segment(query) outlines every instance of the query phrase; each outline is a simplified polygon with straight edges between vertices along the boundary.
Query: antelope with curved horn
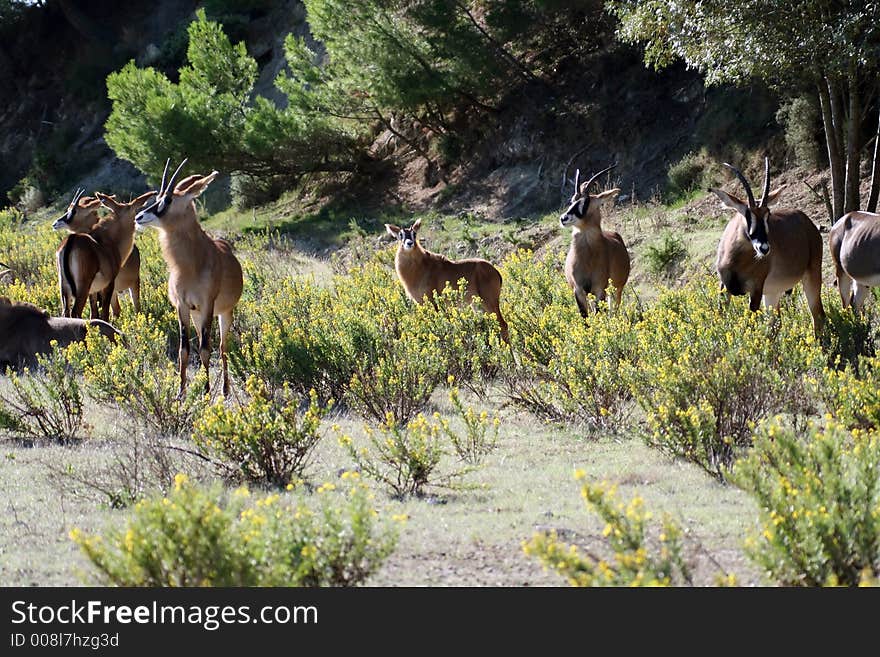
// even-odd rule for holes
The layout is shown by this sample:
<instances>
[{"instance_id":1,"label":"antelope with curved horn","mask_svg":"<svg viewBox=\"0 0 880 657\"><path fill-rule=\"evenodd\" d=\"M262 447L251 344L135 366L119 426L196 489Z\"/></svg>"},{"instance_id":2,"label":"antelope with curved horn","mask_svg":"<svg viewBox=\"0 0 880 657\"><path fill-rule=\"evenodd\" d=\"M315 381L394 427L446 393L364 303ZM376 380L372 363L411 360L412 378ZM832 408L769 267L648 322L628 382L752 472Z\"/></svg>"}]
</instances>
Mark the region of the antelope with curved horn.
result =
<instances>
[{"instance_id":1,"label":"antelope with curved horn","mask_svg":"<svg viewBox=\"0 0 880 657\"><path fill-rule=\"evenodd\" d=\"M180 372L180 397L184 393L187 381L186 372L189 356L189 325L192 320L199 337L199 353L205 372L209 371L211 327L215 315L219 318L220 344L224 396L229 394L227 358L227 338L235 307L243 292L243 276L241 266L232 252L231 244L225 240L212 238L200 227L196 214L194 200L203 193L218 174L216 170L207 176L191 175L175 185L176 179L187 160L184 159L166 184L168 161L165 167L160 188L153 202L137 214L136 221L139 227L153 226L158 229L161 249L169 271L168 291L170 300L177 310L180 330L179 364ZM211 386L206 382L206 394Z\"/></svg>"},{"instance_id":2,"label":"antelope with curved horn","mask_svg":"<svg viewBox=\"0 0 880 657\"><path fill-rule=\"evenodd\" d=\"M880 285L880 214L863 211L855 211L842 216L830 229L828 238L831 255L835 268L838 289L844 309L851 304L856 312L860 312L863 307L869 288Z\"/></svg>"},{"instance_id":3,"label":"antelope with curved horn","mask_svg":"<svg viewBox=\"0 0 880 657\"><path fill-rule=\"evenodd\" d=\"M729 295L750 295L750 310L757 311L763 299L764 306L776 308L783 293L793 288L800 280L811 312L815 335L820 335L824 322L825 315L821 299L821 278L822 240L818 229L803 211L792 209L770 209L771 205L777 201L785 186L770 191L769 158L765 157L764 185L760 202L756 203L748 182L742 173L734 166L724 163L736 176L742 184L747 196L747 202L720 189L710 188L723 204L737 213L726 226L717 250L716 266L722 285Z\"/></svg>"},{"instance_id":4,"label":"antelope with curved horn","mask_svg":"<svg viewBox=\"0 0 880 657\"><path fill-rule=\"evenodd\" d=\"M485 259L475 258L453 261L442 255L424 249L418 241L418 232L422 222L420 218L408 228L401 228L395 225L385 224L386 231L399 242L395 258L395 269L408 297L420 305L435 292L441 293L447 283L454 287L459 279L467 279L466 295L470 301L475 295L481 299L483 308L497 317L502 339L508 342L508 326L501 313L500 298L502 279L500 272Z\"/></svg>"},{"instance_id":5,"label":"antelope with curved horn","mask_svg":"<svg viewBox=\"0 0 880 657\"><path fill-rule=\"evenodd\" d=\"M135 311L139 313L140 255L134 243L135 215L139 207L154 193L148 192L127 203L118 202L115 197L96 192L97 203L111 211L111 217L99 218L96 204L87 196L84 203L78 199L73 212L69 211L52 225L56 230L65 229L72 233L91 236L97 245L117 250L121 264L118 269L110 297L110 304L116 318L120 313L118 295L128 290L134 303ZM70 281L65 281L75 297L86 289L87 276L80 276L80 281L72 271ZM90 285L89 299L93 318L98 316L98 283ZM86 239L69 237L67 241L74 241L70 248L92 247L92 242ZM87 258L87 255L73 253L73 257ZM105 260L115 260L105 254ZM62 291L62 305L64 306L64 291ZM72 253L68 252L65 257L70 258ZM106 268L109 276L111 267Z\"/></svg>"},{"instance_id":6,"label":"antelope with curved horn","mask_svg":"<svg viewBox=\"0 0 880 657\"><path fill-rule=\"evenodd\" d=\"M603 230L601 224L601 212L603 208L612 206L621 189L616 188L594 195L589 193L590 186L602 175L615 168L614 164L593 175L587 182L579 185L580 173L577 169L574 184L575 189L568 208L560 217L561 227L572 226L572 239L564 267L565 277L573 291L581 315L586 317L589 308L595 311L595 305L589 298L590 293L601 301L606 299L606 290L610 281L615 289L615 308L620 306L623 288L629 277L631 260L623 239L617 232Z\"/></svg>"}]
</instances>

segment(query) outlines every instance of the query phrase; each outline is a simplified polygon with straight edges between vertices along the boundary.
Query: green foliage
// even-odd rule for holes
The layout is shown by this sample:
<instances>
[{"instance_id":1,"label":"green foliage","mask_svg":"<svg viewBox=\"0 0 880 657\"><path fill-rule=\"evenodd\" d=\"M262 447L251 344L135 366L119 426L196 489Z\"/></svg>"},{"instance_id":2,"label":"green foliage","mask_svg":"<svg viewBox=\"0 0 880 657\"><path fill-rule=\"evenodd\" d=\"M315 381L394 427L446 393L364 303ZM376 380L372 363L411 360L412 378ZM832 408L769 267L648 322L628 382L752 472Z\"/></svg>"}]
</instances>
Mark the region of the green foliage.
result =
<instances>
[{"instance_id":1,"label":"green foliage","mask_svg":"<svg viewBox=\"0 0 880 657\"><path fill-rule=\"evenodd\" d=\"M684 241L677 233L665 232L658 243L649 245L645 250L644 256L649 270L653 276L659 278L671 276L676 265L687 257L688 251Z\"/></svg>"},{"instance_id":2,"label":"green foliage","mask_svg":"<svg viewBox=\"0 0 880 657\"><path fill-rule=\"evenodd\" d=\"M178 366L168 358L167 322L163 325L147 315L141 314L122 319L119 325L126 339L112 343L103 338L96 330L90 329L85 343L73 343L67 350L68 357L83 374L88 394L98 402L119 405L129 415L163 435L175 436L190 432L194 421L208 402L204 393L205 375L201 368L195 377L191 377L186 393L178 400L179 378Z\"/></svg>"},{"instance_id":3,"label":"green foliage","mask_svg":"<svg viewBox=\"0 0 880 657\"><path fill-rule=\"evenodd\" d=\"M824 403L828 411L836 420L853 429L875 430L880 429L880 360L873 358L862 358L859 363L857 371L853 366L848 366L841 370L826 368L820 376L811 380L814 390Z\"/></svg>"},{"instance_id":4,"label":"green foliage","mask_svg":"<svg viewBox=\"0 0 880 657\"><path fill-rule=\"evenodd\" d=\"M851 431L832 421L825 429L813 425L805 437L777 422L770 422L758 431L752 453L736 465L733 480L754 496L761 510L762 533L747 542L747 553L774 581L787 586L857 585L865 581L875 581L880 573L880 438L875 432Z\"/></svg>"},{"instance_id":5,"label":"green foliage","mask_svg":"<svg viewBox=\"0 0 880 657\"><path fill-rule=\"evenodd\" d=\"M634 329L638 337L638 354L623 374L629 379L634 397L646 414L649 430L648 443L667 453L689 459L720 479L742 450L751 445L753 424L776 413L785 412L798 419L813 410L805 379L820 372L825 359L812 333L810 322L802 308L786 308L778 316L751 312L742 303L722 301L717 292L717 283L709 277L692 282L680 290L664 292Z\"/></svg>"},{"instance_id":6,"label":"green foliage","mask_svg":"<svg viewBox=\"0 0 880 657\"><path fill-rule=\"evenodd\" d=\"M607 484L592 484L583 480L581 495L589 509L594 512L606 523L602 534L608 541L613 554L613 560L598 559L582 552L578 547L560 542L555 532L539 533L523 545L525 553L540 560L545 567L554 569L573 586L669 586L673 584L692 584L690 572L682 553L682 530L669 515L664 516L656 534L656 547L650 543L648 532L652 514L644 509L644 499L635 496L626 506L616 500L616 488ZM583 471L578 471L575 476L582 481L585 477ZM727 583L735 583L729 576Z\"/></svg>"},{"instance_id":7,"label":"green foliage","mask_svg":"<svg viewBox=\"0 0 880 657\"><path fill-rule=\"evenodd\" d=\"M53 440L64 444L75 440L83 427L83 397L76 376L69 370L64 352L55 347L49 355L38 355L38 370L31 372L26 369L22 375L9 371L11 390L8 394L0 394L0 427L22 435Z\"/></svg>"},{"instance_id":8,"label":"green foliage","mask_svg":"<svg viewBox=\"0 0 880 657\"><path fill-rule=\"evenodd\" d=\"M396 543L396 532L385 523L377 522L368 493L357 485L344 495L321 494L317 505L301 499L289 504L275 494L250 501L247 489L238 489L227 502L215 490L204 490L189 484L185 475L179 475L169 496L138 502L130 519L121 527L109 530L105 536L87 536L75 528L70 535L94 566L100 583L119 586L350 586L360 584L381 565Z\"/></svg>"},{"instance_id":9,"label":"green foliage","mask_svg":"<svg viewBox=\"0 0 880 657\"><path fill-rule=\"evenodd\" d=\"M500 419L496 416L490 420L487 411L483 411L478 414L473 408L464 406L460 398L458 388L452 388L449 393L449 399L453 407L464 423L464 436L452 430L448 420L441 420L441 425L455 452L462 461L475 465L479 465L485 455L494 450L497 446ZM452 376L448 381L452 383Z\"/></svg>"},{"instance_id":10,"label":"green foliage","mask_svg":"<svg viewBox=\"0 0 880 657\"><path fill-rule=\"evenodd\" d=\"M312 391L308 408L303 414L298 411L298 401L284 388L277 399L270 396L257 378L250 378L245 388L251 400L239 408L229 408L221 401L207 408L195 423L193 439L200 450L212 456L219 456L230 463L248 482L283 487L302 476L321 437L319 432L321 420L330 408L318 405L316 392Z\"/></svg>"},{"instance_id":11,"label":"green foliage","mask_svg":"<svg viewBox=\"0 0 880 657\"><path fill-rule=\"evenodd\" d=\"M375 428L368 426L364 427L367 445L357 446L350 435L341 435L339 441L356 465L358 471L382 484L394 495L399 497L424 495L427 487L454 489L463 487L459 480L473 469L469 466L441 471L441 460L449 450L443 439L451 434L448 423L436 413L431 421L421 414L405 425L398 424L390 412L384 421Z\"/></svg>"},{"instance_id":12,"label":"green foliage","mask_svg":"<svg viewBox=\"0 0 880 657\"><path fill-rule=\"evenodd\" d=\"M776 115L777 121L784 127L786 144L793 153L798 164L815 169L819 167L822 160L820 135L822 128L819 112L815 99L804 96L787 100L780 107Z\"/></svg>"},{"instance_id":13,"label":"green foliage","mask_svg":"<svg viewBox=\"0 0 880 657\"><path fill-rule=\"evenodd\" d=\"M584 320L579 313L572 294L560 272L557 255L544 256L536 262L529 251L520 251L508 257L504 264L505 285L504 298L516 300L507 312L511 330L511 354L503 369L504 395L512 402L544 418L611 428L616 427L628 411L627 400L631 397L626 382L620 375L620 367L635 355L634 308L625 308L618 313L599 312Z\"/></svg>"}]
</instances>

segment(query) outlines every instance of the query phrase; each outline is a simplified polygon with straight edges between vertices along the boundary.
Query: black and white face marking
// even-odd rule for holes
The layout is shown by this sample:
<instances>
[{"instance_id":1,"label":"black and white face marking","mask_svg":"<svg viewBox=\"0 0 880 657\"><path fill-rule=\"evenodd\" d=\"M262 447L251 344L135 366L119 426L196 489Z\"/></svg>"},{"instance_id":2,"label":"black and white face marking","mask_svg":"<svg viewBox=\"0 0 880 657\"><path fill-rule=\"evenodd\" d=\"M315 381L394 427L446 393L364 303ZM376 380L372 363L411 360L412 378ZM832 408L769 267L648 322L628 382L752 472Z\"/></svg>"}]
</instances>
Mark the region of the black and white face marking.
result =
<instances>
[{"instance_id":1,"label":"black and white face marking","mask_svg":"<svg viewBox=\"0 0 880 657\"><path fill-rule=\"evenodd\" d=\"M769 217L769 210L763 218L757 218L751 210L747 208L745 217L747 233L753 247L758 258L766 257L770 250L767 221Z\"/></svg>"},{"instance_id":2,"label":"black and white face marking","mask_svg":"<svg viewBox=\"0 0 880 657\"><path fill-rule=\"evenodd\" d=\"M135 218L136 227L145 227L162 217L170 206L173 199L169 195L156 198L145 206L143 209L138 212Z\"/></svg>"},{"instance_id":3,"label":"black and white face marking","mask_svg":"<svg viewBox=\"0 0 880 657\"><path fill-rule=\"evenodd\" d=\"M416 231L411 228L401 228L398 234L398 239L401 243L404 249L408 250L414 248L416 241Z\"/></svg>"},{"instance_id":4,"label":"black and white face marking","mask_svg":"<svg viewBox=\"0 0 880 657\"><path fill-rule=\"evenodd\" d=\"M576 194L571 199L569 207L560 217L560 223L563 227L568 226L583 218L589 208L590 198L587 194L583 196Z\"/></svg>"},{"instance_id":5,"label":"black and white face marking","mask_svg":"<svg viewBox=\"0 0 880 657\"><path fill-rule=\"evenodd\" d=\"M79 201L82 197L85 191L83 188L79 188L75 193L73 198L66 212L53 223L53 230L63 230L67 228L74 218Z\"/></svg>"}]
</instances>

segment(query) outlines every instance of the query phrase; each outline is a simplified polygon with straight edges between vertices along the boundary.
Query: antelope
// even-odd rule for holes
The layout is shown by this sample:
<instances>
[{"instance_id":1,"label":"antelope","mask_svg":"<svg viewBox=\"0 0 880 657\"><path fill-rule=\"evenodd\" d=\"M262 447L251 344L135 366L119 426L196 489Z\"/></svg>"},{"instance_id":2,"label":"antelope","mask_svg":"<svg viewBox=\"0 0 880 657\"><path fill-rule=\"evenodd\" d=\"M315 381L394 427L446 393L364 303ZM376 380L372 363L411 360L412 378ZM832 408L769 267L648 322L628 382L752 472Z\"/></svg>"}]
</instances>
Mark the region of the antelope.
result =
<instances>
[{"instance_id":1,"label":"antelope","mask_svg":"<svg viewBox=\"0 0 880 657\"><path fill-rule=\"evenodd\" d=\"M747 202L720 189L708 188L724 205L737 213L726 226L718 247L716 267L723 289L733 296L749 294L751 311L757 311L762 301L766 307L776 308L782 295L801 281L812 317L814 332L818 336L823 328L825 315L821 300L821 279L822 241L819 231L806 214L796 209L770 209L784 189L784 185L770 192L769 158L765 157L764 185L760 202L756 203L750 186L743 174L734 166L724 163L737 177L745 189Z\"/></svg>"},{"instance_id":2,"label":"antelope","mask_svg":"<svg viewBox=\"0 0 880 657\"><path fill-rule=\"evenodd\" d=\"M485 310L495 315L499 323L502 340L508 342L508 326L501 313L500 306L501 274L491 263L484 259L475 258L453 261L442 255L424 249L418 241L418 232L421 226L421 218L406 229L390 224L385 224L386 231L399 242L394 262L396 272L409 298L420 305L426 299L432 299L432 292L442 292L446 284L456 286L459 279L467 279L466 296L469 301L478 295Z\"/></svg>"},{"instance_id":3,"label":"antelope","mask_svg":"<svg viewBox=\"0 0 880 657\"><path fill-rule=\"evenodd\" d=\"M219 318L220 342L224 397L229 395L227 356L227 337L232 321L233 311L243 292L243 276L241 266L232 252L232 245L224 239L213 239L200 227L196 214L194 200L201 195L219 173L213 170L208 176L192 175L175 184L176 179L187 160L183 159L166 185L169 161L166 161L161 184L154 200L137 214L136 222L139 227L152 226L159 230L159 239L163 257L169 269L168 291L170 300L177 310L180 331L179 360L180 381L179 396L183 396L187 384L186 372L189 359L189 325L192 320L199 337L199 353L206 375L209 371L211 326L215 315ZM206 381L205 393L210 393L210 382Z\"/></svg>"},{"instance_id":4,"label":"antelope","mask_svg":"<svg viewBox=\"0 0 880 657\"><path fill-rule=\"evenodd\" d=\"M863 211L855 211L842 216L830 229L828 238L831 255L835 268L838 289L843 307L847 308L851 303L856 312L860 312L863 307L869 287L880 285L880 259L877 254L880 253L880 214Z\"/></svg>"},{"instance_id":5,"label":"antelope","mask_svg":"<svg viewBox=\"0 0 880 657\"><path fill-rule=\"evenodd\" d=\"M98 317L98 299L101 303L100 318L107 322L111 305L115 304L115 312L118 317L119 308L115 293L117 280L134 248L134 216L137 208L152 195L151 191L126 204L98 192L95 198L83 196L84 190L79 188L66 212L53 223L53 229L70 231L56 252L62 308L64 317L81 317L87 297L91 299L92 317ZM132 277L131 268L139 265L139 256L123 273L120 284L130 288ZM100 218L96 212L101 205L111 210L111 216ZM134 277L140 279L138 271Z\"/></svg>"},{"instance_id":6,"label":"antelope","mask_svg":"<svg viewBox=\"0 0 880 657\"><path fill-rule=\"evenodd\" d=\"M594 195L589 193L590 186L602 175L613 169L617 165L612 165L593 175L587 182L579 186L580 172L576 170L573 195L568 208L560 217L561 227L572 226L572 239L564 267L565 278L573 291L578 308L583 317L587 316L588 308L595 311L596 307L588 295L592 294L600 301L606 300L606 291L610 280L615 290L615 308L619 308L623 289L628 279L631 265L630 257L622 237L616 232L603 230L601 224L601 210L612 205L620 192L619 187Z\"/></svg>"},{"instance_id":7,"label":"antelope","mask_svg":"<svg viewBox=\"0 0 880 657\"><path fill-rule=\"evenodd\" d=\"M95 319L89 320L51 317L44 311L28 303L14 302L5 297L0 297L0 372L5 371L7 367L19 368L25 366L34 366L37 362L37 355L50 353L54 340L60 348L85 338L88 326L96 326L105 337L114 340L121 335L114 327L103 321Z\"/></svg>"}]
</instances>

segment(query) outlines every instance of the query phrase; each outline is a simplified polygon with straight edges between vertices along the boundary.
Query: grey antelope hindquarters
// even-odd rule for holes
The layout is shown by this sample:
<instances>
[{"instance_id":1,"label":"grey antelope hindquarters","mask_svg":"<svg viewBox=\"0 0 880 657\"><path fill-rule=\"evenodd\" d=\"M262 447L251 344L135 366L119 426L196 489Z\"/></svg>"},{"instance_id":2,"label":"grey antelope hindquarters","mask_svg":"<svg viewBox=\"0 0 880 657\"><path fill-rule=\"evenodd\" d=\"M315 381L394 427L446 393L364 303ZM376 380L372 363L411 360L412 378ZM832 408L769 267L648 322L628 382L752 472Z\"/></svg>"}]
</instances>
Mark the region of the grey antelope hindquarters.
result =
<instances>
[{"instance_id":1,"label":"grey antelope hindquarters","mask_svg":"<svg viewBox=\"0 0 880 657\"><path fill-rule=\"evenodd\" d=\"M765 176L761 201L756 203L751 188L742 173L731 165L724 163L737 177L745 189L747 202L720 189L709 188L725 206L737 212L724 229L717 253L716 268L723 287L731 295L750 295L750 309L757 310L763 300L765 306L775 308L783 294L801 282L812 316L814 331L817 336L822 332L825 316L821 298L822 239L818 229L805 213L795 209L771 209L770 205L776 201L783 190L784 185L770 192L769 158L765 158Z\"/></svg>"},{"instance_id":2,"label":"grey antelope hindquarters","mask_svg":"<svg viewBox=\"0 0 880 657\"><path fill-rule=\"evenodd\" d=\"M175 186L175 181L186 160L183 160L166 185L168 165L167 161L161 185L154 201L137 214L136 222L140 226L151 226L158 229L161 250L169 270L168 292L170 300L177 310L180 332L179 364L180 378L179 394L183 396L186 386L186 370L189 359L189 324L193 323L198 333L200 358L207 375L209 369L211 328L214 316L219 317L220 347L224 396L229 394L227 355L227 339L235 307L243 292L243 276L240 264L232 252L230 243L221 239L213 239L200 227L196 214L194 200L203 193L218 174L216 170L207 176L190 175ZM211 388L206 381L206 393Z\"/></svg>"},{"instance_id":3,"label":"grey antelope hindquarters","mask_svg":"<svg viewBox=\"0 0 880 657\"><path fill-rule=\"evenodd\" d=\"M601 209L612 205L621 191L616 188L593 195L589 193L590 186L602 175L613 169L617 165L612 165L595 174L586 182L579 185L580 174L577 169L574 183L575 189L568 208L560 217L560 224L564 227L572 226L572 239L565 263L565 277L573 291L581 316L586 316L589 307L595 310L595 305L588 299L591 294L601 301L605 300L609 281L615 288L615 308L620 307L622 292L630 274L631 260L623 239L617 232L603 230L601 224Z\"/></svg>"},{"instance_id":4,"label":"grey antelope hindquarters","mask_svg":"<svg viewBox=\"0 0 880 657\"><path fill-rule=\"evenodd\" d=\"M862 211L855 211L842 216L830 229L828 240L842 303L844 309L851 304L857 312L861 311L870 287L880 286L880 214Z\"/></svg>"},{"instance_id":5,"label":"grey antelope hindquarters","mask_svg":"<svg viewBox=\"0 0 880 657\"><path fill-rule=\"evenodd\" d=\"M435 292L441 293L447 283L454 288L459 279L467 279L466 293L468 299L479 297L485 310L495 315L499 323L502 340L508 341L508 326L500 311L501 274L492 264L483 259L475 258L452 261L444 256L424 249L418 241L418 233L421 223L420 218L408 228L401 228L395 225L385 224L387 232L399 242L395 258L395 269L408 296L417 303L422 303Z\"/></svg>"}]
</instances>

